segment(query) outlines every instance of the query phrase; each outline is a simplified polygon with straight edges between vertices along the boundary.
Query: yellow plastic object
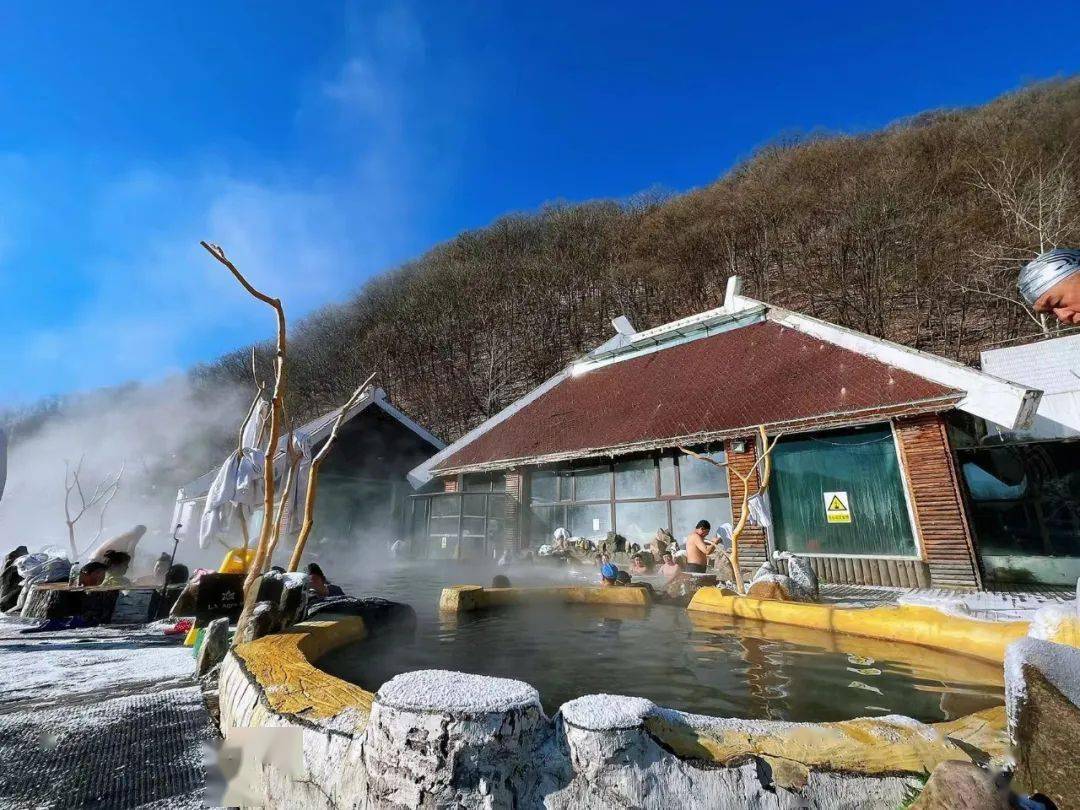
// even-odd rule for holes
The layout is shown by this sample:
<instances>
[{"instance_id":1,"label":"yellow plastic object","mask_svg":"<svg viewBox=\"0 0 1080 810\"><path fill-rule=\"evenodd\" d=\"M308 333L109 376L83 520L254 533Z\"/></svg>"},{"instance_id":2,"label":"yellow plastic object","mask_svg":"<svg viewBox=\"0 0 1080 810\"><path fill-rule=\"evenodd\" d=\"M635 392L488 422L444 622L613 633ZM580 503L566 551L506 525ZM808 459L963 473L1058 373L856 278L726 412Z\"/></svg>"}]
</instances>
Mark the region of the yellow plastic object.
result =
<instances>
[{"instance_id":1,"label":"yellow plastic object","mask_svg":"<svg viewBox=\"0 0 1080 810\"><path fill-rule=\"evenodd\" d=\"M1006 647L1013 641L1027 635L1029 622L1005 622L983 621L950 615L930 607L897 605L869 608L846 608L814 603L786 602L725 595L718 588L702 588L696 593L688 606L688 610L697 610L744 618L902 642L950 650L956 653L997 662L1003 661Z\"/></svg>"},{"instance_id":2,"label":"yellow plastic object","mask_svg":"<svg viewBox=\"0 0 1080 810\"><path fill-rule=\"evenodd\" d=\"M628 587L572 586L548 587L501 588L491 589L473 585L460 585L443 589L440 600L440 611L446 613L459 613L522 604L548 603L617 605L647 608L652 602L649 592L642 588Z\"/></svg>"},{"instance_id":3,"label":"yellow plastic object","mask_svg":"<svg viewBox=\"0 0 1080 810\"><path fill-rule=\"evenodd\" d=\"M193 647L199 632L194 626L189 631L185 638L184 643L184 647Z\"/></svg>"},{"instance_id":4,"label":"yellow plastic object","mask_svg":"<svg viewBox=\"0 0 1080 810\"><path fill-rule=\"evenodd\" d=\"M255 550L252 548L245 549L241 548L233 548L228 551L223 560L218 570L218 573L245 573L255 557Z\"/></svg>"}]
</instances>

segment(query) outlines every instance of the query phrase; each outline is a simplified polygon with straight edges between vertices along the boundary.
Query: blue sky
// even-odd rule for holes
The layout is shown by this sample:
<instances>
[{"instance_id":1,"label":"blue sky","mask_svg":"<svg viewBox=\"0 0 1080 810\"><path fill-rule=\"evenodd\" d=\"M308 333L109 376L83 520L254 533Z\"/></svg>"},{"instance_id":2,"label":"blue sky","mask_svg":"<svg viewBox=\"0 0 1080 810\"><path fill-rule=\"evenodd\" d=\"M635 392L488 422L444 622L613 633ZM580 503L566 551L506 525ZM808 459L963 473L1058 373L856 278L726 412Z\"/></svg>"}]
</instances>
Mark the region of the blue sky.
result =
<instances>
[{"instance_id":1,"label":"blue sky","mask_svg":"<svg viewBox=\"0 0 1080 810\"><path fill-rule=\"evenodd\" d=\"M0 405L135 379L155 379L272 333L272 320L197 245L202 238L221 243L255 282L284 300L291 319L345 296L370 277L467 228L551 201L625 196L652 188L680 190L708 183L770 138L817 129L863 131L930 108L976 104L1032 81L1077 72L1080 48L1062 46L1061 33L1079 30L1080 7L1068 3L772 4L398 2L27 2L6 0L0 14Z\"/></svg>"}]
</instances>

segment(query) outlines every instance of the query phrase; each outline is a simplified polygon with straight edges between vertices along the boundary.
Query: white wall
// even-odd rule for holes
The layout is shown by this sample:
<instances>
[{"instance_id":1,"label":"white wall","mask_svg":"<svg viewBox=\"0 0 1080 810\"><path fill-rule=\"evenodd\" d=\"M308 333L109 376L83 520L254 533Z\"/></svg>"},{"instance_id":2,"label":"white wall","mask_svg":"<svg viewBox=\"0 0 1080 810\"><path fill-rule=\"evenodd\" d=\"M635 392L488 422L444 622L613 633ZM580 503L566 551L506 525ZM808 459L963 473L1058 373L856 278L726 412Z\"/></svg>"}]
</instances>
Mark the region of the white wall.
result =
<instances>
[{"instance_id":1,"label":"white wall","mask_svg":"<svg viewBox=\"0 0 1080 810\"><path fill-rule=\"evenodd\" d=\"M999 426L991 425L991 432L1015 438L1059 439L1080 437L1080 333L1054 339L984 351L981 355L981 365L985 372L1034 388L1041 389L1044 393L1031 426L1024 430L1011 431Z\"/></svg>"}]
</instances>

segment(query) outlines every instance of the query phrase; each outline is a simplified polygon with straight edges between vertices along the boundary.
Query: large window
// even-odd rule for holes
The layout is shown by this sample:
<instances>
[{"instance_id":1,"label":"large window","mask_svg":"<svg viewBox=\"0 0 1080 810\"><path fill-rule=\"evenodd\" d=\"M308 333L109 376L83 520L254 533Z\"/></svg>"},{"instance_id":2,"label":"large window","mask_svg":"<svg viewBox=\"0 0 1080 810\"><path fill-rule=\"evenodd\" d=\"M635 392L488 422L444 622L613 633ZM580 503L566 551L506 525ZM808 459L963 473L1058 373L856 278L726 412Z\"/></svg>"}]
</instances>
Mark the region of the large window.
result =
<instances>
[{"instance_id":1,"label":"large window","mask_svg":"<svg viewBox=\"0 0 1080 810\"><path fill-rule=\"evenodd\" d=\"M772 454L772 480L768 493L772 512L774 537L777 549L810 554L915 556L916 550L892 432L890 425L875 425L870 427L799 435L780 439ZM846 520L832 520L827 513L835 497L847 500Z\"/></svg>"},{"instance_id":2,"label":"large window","mask_svg":"<svg viewBox=\"0 0 1080 810\"><path fill-rule=\"evenodd\" d=\"M549 542L555 528L564 527L574 536L600 538L613 529L633 543L644 544L661 528L672 531L681 542L699 520L707 519L715 526L732 520L726 470L684 454L670 454L623 459L610 464L534 470L529 477L529 508L528 535L533 546ZM725 459L723 451L709 454L722 464Z\"/></svg>"},{"instance_id":3,"label":"large window","mask_svg":"<svg viewBox=\"0 0 1080 810\"><path fill-rule=\"evenodd\" d=\"M981 550L986 554L1061 557L1080 557L1080 442L1048 442L1021 445L959 450L958 456L972 507L972 523Z\"/></svg>"}]
</instances>

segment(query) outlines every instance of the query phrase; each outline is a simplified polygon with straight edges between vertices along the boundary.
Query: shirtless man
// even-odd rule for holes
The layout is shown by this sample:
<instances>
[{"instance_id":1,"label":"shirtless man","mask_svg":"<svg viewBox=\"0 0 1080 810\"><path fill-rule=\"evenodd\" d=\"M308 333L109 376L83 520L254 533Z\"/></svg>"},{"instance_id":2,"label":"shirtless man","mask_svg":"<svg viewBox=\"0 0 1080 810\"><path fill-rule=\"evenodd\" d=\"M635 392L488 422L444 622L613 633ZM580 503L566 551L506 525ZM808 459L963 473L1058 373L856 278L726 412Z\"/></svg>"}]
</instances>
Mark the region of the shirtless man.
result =
<instances>
[{"instance_id":1,"label":"shirtless man","mask_svg":"<svg viewBox=\"0 0 1080 810\"><path fill-rule=\"evenodd\" d=\"M686 541L687 562L683 570L689 573L705 573L708 557L716 547L716 542L710 543L706 541L711 525L707 520L701 520L696 525L694 530L687 536Z\"/></svg>"}]
</instances>

